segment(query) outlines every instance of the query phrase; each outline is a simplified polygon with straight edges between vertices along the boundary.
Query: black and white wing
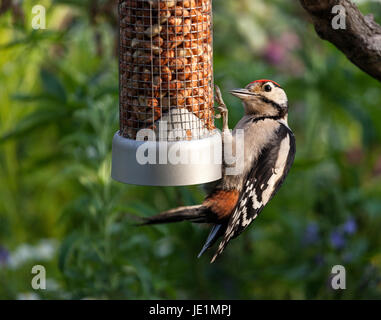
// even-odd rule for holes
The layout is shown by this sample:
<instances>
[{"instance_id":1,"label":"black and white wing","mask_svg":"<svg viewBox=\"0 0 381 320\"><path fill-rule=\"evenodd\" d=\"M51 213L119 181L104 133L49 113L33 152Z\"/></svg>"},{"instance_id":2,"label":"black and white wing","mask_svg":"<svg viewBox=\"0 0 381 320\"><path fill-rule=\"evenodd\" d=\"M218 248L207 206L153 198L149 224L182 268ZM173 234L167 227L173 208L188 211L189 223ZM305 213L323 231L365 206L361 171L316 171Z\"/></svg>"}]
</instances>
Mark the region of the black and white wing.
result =
<instances>
[{"instance_id":1,"label":"black and white wing","mask_svg":"<svg viewBox=\"0 0 381 320\"><path fill-rule=\"evenodd\" d=\"M277 138L266 145L246 179L243 186L243 191L226 229L223 239L219 245L218 249L212 260L212 263L223 252L230 240L236 237L246 229L276 193L279 189L284 181L294 161L296 149L294 136L291 130L285 124L281 124L276 134Z\"/></svg>"}]
</instances>

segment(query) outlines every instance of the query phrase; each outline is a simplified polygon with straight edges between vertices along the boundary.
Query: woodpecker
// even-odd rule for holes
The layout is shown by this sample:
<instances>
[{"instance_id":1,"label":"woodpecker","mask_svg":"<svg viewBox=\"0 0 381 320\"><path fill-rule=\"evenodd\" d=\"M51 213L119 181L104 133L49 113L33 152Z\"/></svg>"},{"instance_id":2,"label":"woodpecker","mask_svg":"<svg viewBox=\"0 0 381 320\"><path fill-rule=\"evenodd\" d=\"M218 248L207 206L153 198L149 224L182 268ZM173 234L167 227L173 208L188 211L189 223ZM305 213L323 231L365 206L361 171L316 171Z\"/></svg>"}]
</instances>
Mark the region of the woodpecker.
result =
<instances>
[{"instance_id":1,"label":"woodpecker","mask_svg":"<svg viewBox=\"0 0 381 320\"><path fill-rule=\"evenodd\" d=\"M211 261L212 264L222 253L230 241L240 235L256 218L281 187L294 161L296 149L294 136L288 124L288 101L286 93L279 84L270 80L257 80L249 84L243 89L234 89L229 92L242 101L244 109L244 115L231 133L228 127L228 110L223 100L220 90L216 85L216 99L223 122L223 135L230 135L231 142L234 144L239 129L244 132L244 153L235 155L243 157L243 171L237 175L226 175L227 163L223 164L223 177L215 186L200 205L176 208L148 218L144 218L142 225L148 225L186 221L211 224L212 229L200 253L199 257L208 249L212 247L218 239L222 238L217 250Z\"/></svg>"}]
</instances>

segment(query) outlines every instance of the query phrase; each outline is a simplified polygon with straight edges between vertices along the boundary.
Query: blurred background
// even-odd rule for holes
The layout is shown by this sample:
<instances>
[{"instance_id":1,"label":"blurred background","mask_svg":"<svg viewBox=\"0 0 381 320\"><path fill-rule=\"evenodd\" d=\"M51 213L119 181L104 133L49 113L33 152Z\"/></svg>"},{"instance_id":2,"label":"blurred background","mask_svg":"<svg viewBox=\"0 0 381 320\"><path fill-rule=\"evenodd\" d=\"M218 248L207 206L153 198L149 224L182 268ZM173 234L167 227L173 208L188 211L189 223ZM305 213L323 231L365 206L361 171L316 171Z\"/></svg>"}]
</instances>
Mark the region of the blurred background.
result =
<instances>
[{"instance_id":1,"label":"blurred background","mask_svg":"<svg viewBox=\"0 0 381 320\"><path fill-rule=\"evenodd\" d=\"M117 0L66 0L10 1L1 1L0 15L0 299L79 299L83 298L124 299L381 299L381 95L380 84L353 65L332 45L319 39L298 1L258 0L214 0L215 42L215 81L221 88L231 112L230 127L242 116L241 102L227 94L228 89L244 86L255 79L268 78L281 83L290 97L290 124L298 140L296 161L284 186L247 232L231 243L223 256L214 265L210 265L208 254L198 261L196 257L209 231L206 227L182 224L144 228L133 228L129 215L148 216L175 206L200 203L205 195L202 187L153 188L124 185L110 180L112 138L118 126ZM339 263L347 269L347 290L333 291L330 287L331 268ZM38 263L46 266L48 290L34 291L31 287L31 268ZM37 4L46 6L47 30L32 30L32 7ZM381 3L361 1L362 13L374 13L377 22L381 23Z\"/></svg>"}]
</instances>

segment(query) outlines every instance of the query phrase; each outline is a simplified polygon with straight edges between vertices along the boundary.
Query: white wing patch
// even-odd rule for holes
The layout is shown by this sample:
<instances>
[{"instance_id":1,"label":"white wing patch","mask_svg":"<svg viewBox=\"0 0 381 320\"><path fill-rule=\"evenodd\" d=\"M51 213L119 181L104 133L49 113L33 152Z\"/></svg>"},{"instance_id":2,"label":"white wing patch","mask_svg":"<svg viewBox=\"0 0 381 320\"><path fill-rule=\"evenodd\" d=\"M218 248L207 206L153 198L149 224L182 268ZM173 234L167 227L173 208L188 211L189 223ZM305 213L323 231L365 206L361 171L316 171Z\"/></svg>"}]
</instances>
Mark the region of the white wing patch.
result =
<instances>
[{"instance_id":1,"label":"white wing patch","mask_svg":"<svg viewBox=\"0 0 381 320\"><path fill-rule=\"evenodd\" d=\"M264 191L262 195L262 203L266 204L270 199L270 198L273 193L276 183L282 178L286 165L290 149L290 137L288 134L282 141L280 147L277 161L276 162L275 167L273 171L273 174L270 179L269 179L267 188Z\"/></svg>"},{"instance_id":2,"label":"white wing patch","mask_svg":"<svg viewBox=\"0 0 381 320\"><path fill-rule=\"evenodd\" d=\"M257 196L258 195L255 195L253 203L253 208L256 210L260 209L262 206L263 205L261 201L260 202Z\"/></svg>"}]
</instances>

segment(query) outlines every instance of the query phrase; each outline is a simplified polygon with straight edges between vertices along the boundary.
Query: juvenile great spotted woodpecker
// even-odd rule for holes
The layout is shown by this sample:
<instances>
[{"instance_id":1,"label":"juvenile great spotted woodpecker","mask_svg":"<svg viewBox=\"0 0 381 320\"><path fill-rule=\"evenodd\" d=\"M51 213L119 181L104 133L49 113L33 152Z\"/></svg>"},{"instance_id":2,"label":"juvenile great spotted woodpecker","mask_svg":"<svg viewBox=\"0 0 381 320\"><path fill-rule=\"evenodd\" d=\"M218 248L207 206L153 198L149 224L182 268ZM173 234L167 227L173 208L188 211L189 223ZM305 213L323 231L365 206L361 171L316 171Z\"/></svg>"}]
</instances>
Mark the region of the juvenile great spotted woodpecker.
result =
<instances>
[{"instance_id":1,"label":"juvenile great spotted woodpecker","mask_svg":"<svg viewBox=\"0 0 381 320\"><path fill-rule=\"evenodd\" d=\"M278 191L285 179L293 163L295 155L295 138L288 124L288 100L285 92L276 82L269 80L258 80L249 84L243 89L234 89L229 92L242 101L244 108L244 115L231 133L228 128L228 110L222 99L220 90L216 86L216 99L223 122L223 134L230 134L230 138L233 145L239 129L244 132L244 151L242 155L235 155L243 157L243 171L237 175L226 175L227 163L223 167L223 177L200 205L176 208L149 218L145 218L143 224L148 225L186 221L212 224L212 228L205 244L200 253L199 257L220 238L222 238L217 250L211 261L213 263L218 256L222 254L230 240L241 234L257 217L266 205Z\"/></svg>"}]
</instances>

